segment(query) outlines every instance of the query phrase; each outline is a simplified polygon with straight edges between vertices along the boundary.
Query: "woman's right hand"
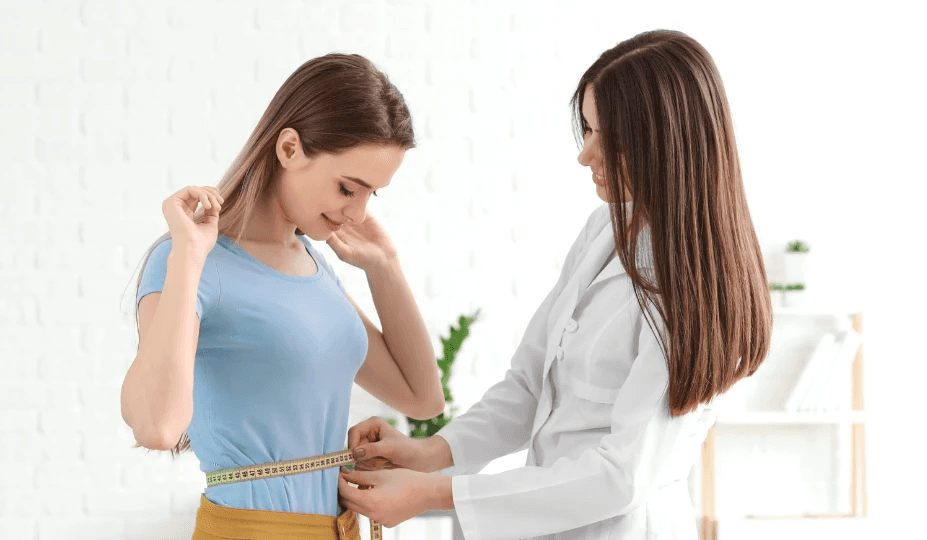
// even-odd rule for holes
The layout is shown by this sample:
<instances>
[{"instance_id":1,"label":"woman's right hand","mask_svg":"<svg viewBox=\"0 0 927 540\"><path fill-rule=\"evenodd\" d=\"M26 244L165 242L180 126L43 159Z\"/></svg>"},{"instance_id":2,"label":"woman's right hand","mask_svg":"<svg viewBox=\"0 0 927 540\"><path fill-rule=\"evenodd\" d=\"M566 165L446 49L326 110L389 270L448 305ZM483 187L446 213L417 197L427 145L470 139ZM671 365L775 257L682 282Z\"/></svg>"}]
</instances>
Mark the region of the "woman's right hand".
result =
<instances>
[{"instance_id":1,"label":"woman's right hand","mask_svg":"<svg viewBox=\"0 0 927 540\"><path fill-rule=\"evenodd\" d=\"M219 215L223 198L219 193L218 189L212 186L186 186L170 196L162 202L162 212L168 224L172 242L172 246L188 250L194 254L205 259L214 246L217 240ZM194 223L193 218L195 212L200 202L204 207L205 221L199 224Z\"/></svg>"},{"instance_id":2,"label":"woman's right hand","mask_svg":"<svg viewBox=\"0 0 927 540\"><path fill-rule=\"evenodd\" d=\"M357 424L348 430L348 446L353 452L356 470L378 470L382 468L395 468L400 467L422 472L431 472L431 457L428 453L427 439L409 437L402 433L380 417L375 416ZM363 450L363 456L358 456L358 450Z\"/></svg>"}]
</instances>

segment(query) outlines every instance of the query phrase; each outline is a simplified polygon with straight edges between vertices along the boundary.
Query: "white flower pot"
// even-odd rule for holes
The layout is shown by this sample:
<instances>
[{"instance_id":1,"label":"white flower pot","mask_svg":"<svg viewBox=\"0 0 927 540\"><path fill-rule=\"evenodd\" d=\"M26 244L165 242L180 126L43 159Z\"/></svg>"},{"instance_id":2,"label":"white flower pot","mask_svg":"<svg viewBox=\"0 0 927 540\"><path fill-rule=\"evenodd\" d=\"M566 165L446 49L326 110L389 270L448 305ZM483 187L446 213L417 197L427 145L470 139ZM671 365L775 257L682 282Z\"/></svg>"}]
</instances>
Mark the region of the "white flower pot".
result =
<instances>
[{"instance_id":1,"label":"white flower pot","mask_svg":"<svg viewBox=\"0 0 927 540\"><path fill-rule=\"evenodd\" d=\"M773 308L777 308L784 307L784 291L771 291L771 304Z\"/></svg>"},{"instance_id":2,"label":"white flower pot","mask_svg":"<svg viewBox=\"0 0 927 540\"><path fill-rule=\"evenodd\" d=\"M791 253L787 252L784 257L785 284L805 284L807 287L807 282L809 262L809 257L810 253L795 252Z\"/></svg>"},{"instance_id":3,"label":"white flower pot","mask_svg":"<svg viewBox=\"0 0 927 540\"><path fill-rule=\"evenodd\" d=\"M793 290L784 292L784 300L783 307L792 308L804 306L806 302L807 294L806 290L797 291Z\"/></svg>"}]
</instances>

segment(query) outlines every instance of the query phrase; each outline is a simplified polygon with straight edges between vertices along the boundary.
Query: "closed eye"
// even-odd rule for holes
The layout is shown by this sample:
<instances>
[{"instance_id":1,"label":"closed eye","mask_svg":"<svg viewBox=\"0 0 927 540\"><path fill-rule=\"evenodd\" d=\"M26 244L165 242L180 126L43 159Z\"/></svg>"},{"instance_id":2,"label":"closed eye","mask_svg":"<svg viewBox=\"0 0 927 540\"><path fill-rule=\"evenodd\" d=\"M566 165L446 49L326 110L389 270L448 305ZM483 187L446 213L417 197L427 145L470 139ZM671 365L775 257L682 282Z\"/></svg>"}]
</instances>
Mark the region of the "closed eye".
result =
<instances>
[{"instance_id":1,"label":"closed eye","mask_svg":"<svg viewBox=\"0 0 927 540\"><path fill-rule=\"evenodd\" d=\"M340 190L342 194L349 197L353 197L355 193L354 191L350 191L346 188L344 183L339 183ZM372 191L372 195L374 196L378 196L376 191Z\"/></svg>"}]
</instances>

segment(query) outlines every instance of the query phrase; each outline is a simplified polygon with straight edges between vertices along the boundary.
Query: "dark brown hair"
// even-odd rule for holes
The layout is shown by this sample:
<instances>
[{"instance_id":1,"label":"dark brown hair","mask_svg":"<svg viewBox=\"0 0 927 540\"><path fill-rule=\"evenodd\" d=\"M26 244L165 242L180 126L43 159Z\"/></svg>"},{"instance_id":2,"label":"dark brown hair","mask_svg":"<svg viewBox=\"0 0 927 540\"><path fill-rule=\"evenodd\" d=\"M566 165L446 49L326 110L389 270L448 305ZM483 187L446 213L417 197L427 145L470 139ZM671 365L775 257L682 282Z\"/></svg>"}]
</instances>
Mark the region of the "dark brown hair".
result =
<instances>
[{"instance_id":1,"label":"dark brown hair","mask_svg":"<svg viewBox=\"0 0 927 540\"><path fill-rule=\"evenodd\" d=\"M670 413L675 416L684 414L730 388L736 381L753 374L768 354L772 329L771 303L764 262L745 197L729 106L719 72L707 51L692 38L678 31L657 30L639 34L604 52L583 75L571 100L574 129L579 139L588 125L582 115L585 90L591 84L600 132L603 166L618 254L632 282L639 305L648 316L648 324L655 333L651 306L655 307L666 329L658 336L668 363ZM627 234L649 226L652 254L652 273L636 266L638 234ZM630 217L626 213L623 186L631 193Z\"/></svg>"},{"instance_id":2,"label":"dark brown hair","mask_svg":"<svg viewBox=\"0 0 927 540\"><path fill-rule=\"evenodd\" d=\"M253 208L266 194L279 169L279 163L275 149L278 136L284 128L293 128L299 135L304 153L310 158L321 153L337 154L361 144L395 145L407 150L415 147L414 134L410 112L401 93L369 60L359 55L334 53L306 61L284 82L271 101L246 143L216 187L224 199L221 207L219 232L238 242L245 229ZM166 232L146 251L136 283L136 295L146 263L155 247L171 237ZM190 441L185 431L171 452L173 456L190 449ZM205 220L202 206L192 217L197 225ZM297 228L294 234L301 236L302 232ZM136 320L138 332L138 316L136 308Z\"/></svg>"}]
</instances>

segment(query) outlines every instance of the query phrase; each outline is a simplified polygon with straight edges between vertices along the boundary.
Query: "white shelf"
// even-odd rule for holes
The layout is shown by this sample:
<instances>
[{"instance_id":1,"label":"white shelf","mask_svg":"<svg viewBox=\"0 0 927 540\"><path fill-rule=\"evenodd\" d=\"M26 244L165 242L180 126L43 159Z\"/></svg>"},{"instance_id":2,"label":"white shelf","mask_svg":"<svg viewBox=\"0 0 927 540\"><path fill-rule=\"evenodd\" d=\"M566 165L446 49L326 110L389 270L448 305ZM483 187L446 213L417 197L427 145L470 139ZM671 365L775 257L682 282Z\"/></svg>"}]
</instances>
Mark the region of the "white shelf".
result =
<instances>
[{"instance_id":1,"label":"white shelf","mask_svg":"<svg viewBox=\"0 0 927 540\"><path fill-rule=\"evenodd\" d=\"M719 517L717 527L717 540L742 540L746 538L753 540L780 540L785 537L794 540L818 540L822 538L838 538L848 540L868 540L877 536L872 536L873 526L869 518L861 517L795 517L789 518L785 517L753 518Z\"/></svg>"},{"instance_id":2,"label":"white shelf","mask_svg":"<svg viewBox=\"0 0 927 540\"><path fill-rule=\"evenodd\" d=\"M703 446L701 475L702 481L701 513L706 516L701 533L717 540L737 539L768 540L817 540L821 538L868 539L866 512L865 431L854 427L866 424L866 411L850 409L851 397L861 406L861 387L857 386L862 366L859 351L852 367L845 366L849 371L848 388L841 392L839 403L847 408L839 411L788 411L776 408L783 392L782 383L804 364L795 355L805 355L816 334L826 331L843 331L856 330L857 317L864 312L851 299L847 304L827 305L809 299L807 304L794 307L773 307L773 316L780 341L795 341L774 356L778 365L768 364L762 381L746 386L718 405L715 425L719 439L738 438L742 435L788 437L772 446L774 452L791 452L792 443L787 438L809 436L810 448L820 457L833 454L833 476L839 485L834 486L835 508L846 508L858 516L840 515L742 516L725 512L724 505L720 505L721 515L714 517L717 488L714 467L716 459L716 430L711 430ZM802 464L800 456L784 456L776 465L798 470L799 483L805 474L793 464ZM766 500L769 511L791 509L790 500ZM761 392L768 386L775 395L765 401L743 392ZM814 426L834 429L832 441L817 430ZM819 503L799 506L821 507Z\"/></svg>"},{"instance_id":3,"label":"white shelf","mask_svg":"<svg viewBox=\"0 0 927 540\"><path fill-rule=\"evenodd\" d=\"M864 411L828 412L815 413L805 412L765 411L742 411L719 414L716 420L716 425L792 425L803 424L808 425L819 424L861 424L865 423Z\"/></svg>"},{"instance_id":4,"label":"white shelf","mask_svg":"<svg viewBox=\"0 0 927 540\"><path fill-rule=\"evenodd\" d=\"M829 317L851 317L860 311L858 310L836 310L810 305L812 306L790 307L777 307L773 308L773 313L774 317L778 315L785 316L806 316Z\"/></svg>"}]
</instances>

